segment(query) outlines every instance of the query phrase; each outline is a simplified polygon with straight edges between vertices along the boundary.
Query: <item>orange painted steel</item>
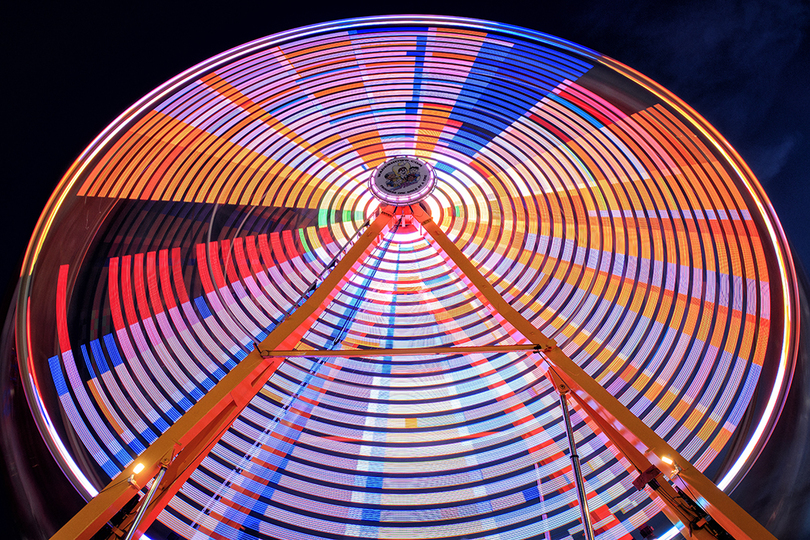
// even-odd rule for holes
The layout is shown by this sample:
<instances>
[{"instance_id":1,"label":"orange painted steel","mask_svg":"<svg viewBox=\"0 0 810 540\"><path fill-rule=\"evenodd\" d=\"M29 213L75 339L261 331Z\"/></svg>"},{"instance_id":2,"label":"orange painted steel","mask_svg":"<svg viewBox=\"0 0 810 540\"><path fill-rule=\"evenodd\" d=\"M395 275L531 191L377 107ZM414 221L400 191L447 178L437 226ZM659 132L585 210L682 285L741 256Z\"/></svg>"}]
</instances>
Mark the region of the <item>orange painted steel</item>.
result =
<instances>
[{"instance_id":1,"label":"orange painted steel","mask_svg":"<svg viewBox=\"0 0 810 540\"><path fill-rule=\"evenodd\" d=\"M568 393L586 415L588 419L592 420L615 447L618 453L622 455L629 461L639 474L649 471L654 471L647 484L654 493L665 502L662 511L673 524L694 522L698 517L683 506L676 504L665 504L669 501L675 501L679 500L679 495L666 479L663 472L652 464L649 459L623 436L607 421L599 414L578 394L572 391L561 381L554 368L550 366L549 371L550 378L557 389L561 393ZM687 530L683 534L688 538L694 538L698 540L711 540L717 537L702 529L693 529L690 534Z\"/></svg>"},{"instance_id":2,"label":"orange painted steel","mask_svg":"<svg viewBox=\"0 0 810 540\"><path fill-rule=\"evenodd\" d=\"M261 351L266 357L368 357L391 356L404 356L454 354L473 354L519 352L526 352L539 349L536 345L519 344L515 345L460 346L446 347L400 348L392 349L388 348L325 350L281 350Z\"/></svg>"},{"instance_id":3,"label":"orange painted steel","mask_svg":"<svg viewBox=\"0 0 810 540\"><path fill-rule=\"evenodd\" d=\"M379 215L303 304L285 319L252 351L188 411L90 501L66 524L52 536L51 540L87 540L93 536L147 483L157 474L163 465L167 466L167 471L135 534L136 539L147 529L250 401L261 389L284 359L262 355L259 351L280 348L292 349L346 283L391 220L395 209L391 207L383 207ZM135 516L130 514L119 527L125 531ZM143 472L134 475L136 463L144 464ZM127 481L133 474L136 481Z\"/></svg>"},{"instance_id":4,"label":"orange painted steel","mask_svg":"<svg viewBox=\"0 0 810 540\"><path fill-rule=\"evenodd\" d=\"M600 426L608 424L617 428L603 432L641 473L646 472L645 462L672 476L676 474L693 491L707 502L705 510L713 519L738 540L777 540L769 532L684 458L654 431L637 417L565 354L552 339L545 336L503 298L445 233L436 225L426 209L420 205L413 205L409 208L425 230L459 269L463 276L501 317L531 342L540 347L559 378L569 389L578 404L591 403L590 413ZM665 514L678 526L685 511L678 501L675 490L670 487L661 493L655 492L669 509ZM688 534L687 538L715 538L702 534L706 531L684 529L681 534ZM677 470L660 460L664 456L672 458ZM668 482L664 481L657 484L669 486Z\"/></svg>"},{"instance_id":5,"label":"orange painted steel","mask_svg":"<svg viewBox=\"0 0 810 540\"><path fill-rule=\"evenodd\" d=\"M168 466L167 473L136 532L136 537L146 530L248 403L260 390L286 356L379 356L533 351L542 352L550 363L548 377L559 393L569 393L580 407L639 473L652 473L646 483L665 505L664 512L674 524L690 523L699 517L681 502L680 496L663 475L676 475L708 503L708 514L738 540L776 540L772 535L576 364L550 339L538 330L503 298L461 251L434 222L424 207L413 205L410 210L426 231L460 270L464 279L502 319L521 333L532 344L470 347L435 347L404 349L376 349L325 351L291 350L335 296L392 218L396 209L387 206L302 306L276 327L269 336L139 457L136 461L145 465L144 471L136 476L144 484L155 476L163 464ZM133 473L133 462L53 536L52 540L89 539L141 488L127 480ZM705 529L684 529L681 534L700 540L717 538ZM662 455L671 458L675 466L669 466L661 460ZM125 530L133 518L132 513L120 527Z\"/></svg>"}]
</instances>

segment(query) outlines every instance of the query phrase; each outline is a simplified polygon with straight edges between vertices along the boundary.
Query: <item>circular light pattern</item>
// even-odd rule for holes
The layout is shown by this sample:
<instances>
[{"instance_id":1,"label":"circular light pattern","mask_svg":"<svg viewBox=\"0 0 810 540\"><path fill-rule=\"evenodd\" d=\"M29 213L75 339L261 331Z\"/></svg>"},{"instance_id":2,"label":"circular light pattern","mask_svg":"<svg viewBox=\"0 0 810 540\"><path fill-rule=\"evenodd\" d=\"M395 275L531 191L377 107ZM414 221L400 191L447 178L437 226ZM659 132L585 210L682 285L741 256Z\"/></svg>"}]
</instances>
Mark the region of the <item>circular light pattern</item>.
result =
<instances>
[{"instance_id":1,"label":"circular light pattern","mask_svg":"<svg viewBox=\"0 0 810 540\"><path fill-rule=\"evenodd\" d=\"M701 470L723 453L766 372L767 409L726 482L746 468L778 410L795 349L796 314L792 263L781 229L757 182L735 152L691 109L643 76L588 49L540 33L501 24L443 17L383 17L322 24L264 38L210 59L173 79L137 103L106 129L73 164L43 214L25 258L17 314L18 353L42 435L80 491L93 495L188 410L296 306L380 203L368 187L372 171L393 159L431 163L436 187L424 200L437 223L513 306ZM497 354L287 359L164 510L149 535L174 531L183 538L495 538L568 537L582 530L558 401L535 354ZM524 338L498 316L418 224L403 220L389 228L301 341L301 349L386 348L522 343ZM577 409L572 416L598 537L623 538L658 512L659 504L631 487L636 474Z\"/></svg>"},{"instance_id":2,"label":"circular light pattern","mask_svg":"<svg viewBox=\"0 0 810 540\"><path fill-rule=\"evenodd\" d=\"M387 204L396 206L407 205L423 200L435 187L436 179L431 167L425 162L416 158L404 157L397 157L387 161L375 169L369 180L369 188L376 197Z\"/></svg>"}]
</instances>

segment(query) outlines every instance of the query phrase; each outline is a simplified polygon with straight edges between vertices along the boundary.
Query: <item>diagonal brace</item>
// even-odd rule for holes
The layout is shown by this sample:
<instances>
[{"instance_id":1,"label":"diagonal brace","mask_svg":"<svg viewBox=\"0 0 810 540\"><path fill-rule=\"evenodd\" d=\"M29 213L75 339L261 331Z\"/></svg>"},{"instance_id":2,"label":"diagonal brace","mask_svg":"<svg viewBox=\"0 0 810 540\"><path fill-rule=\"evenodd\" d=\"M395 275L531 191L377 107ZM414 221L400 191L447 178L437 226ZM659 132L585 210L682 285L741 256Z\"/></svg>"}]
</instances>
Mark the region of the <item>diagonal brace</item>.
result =
<instances>
[{"instance_id":1,"label":"diagonal brace","mask_svg":"<svg viewBox=\"0 0 810 540\"><path fill-rule=\"evenodd\" d=\"M260 350L292 349L358 268L361 260L372 248L379 236L389 224L395 209L385 206L374 221L301 306L281 322L267 337L190 409L92 499L66 524L52 536L51 540L88 540L130 500L142 487L126 480L132 476L144 486L165 466L167 470L135 533L135 539L146 530L250 401L261 389L284 359L263 355ZM132 523L134 517L131 513L120 527L124 529ZM134 474L136 463L144 464L143 472Z\"/></svg>"},{"instance_id":2,"label":"diagonal brace","mask_svg":"<svg viewBox=\"0 0 810 540\"><path fill-rule=\"evenodd\" d=\"M502 317L532 343L543 348L543 353L555 369L556 379L570 389L572 397L580 404L587 403L594 418L615 428L605 434L610 437L617 437L625 442L621 445L614 443L642 474L647 471L642 462L630 458L639 456L670 476L677 472L680 478L706 502L706 512L727 531L739 540L777 540L769 532L684 458L651 428L645 424L563 352L552 339L545 336L503 298L456 245L435 223L425 208L419 204L410 206L413 215L427 232L491 306ZM668 486L671 493L664 493L668 488L662 487L662 493L650 484L669 510L665 513L676 525L680 522L689 524L689 516L672 496L675 492L667 482L656 482L656 486ZM662 456L670 456L678 470L661 461ZM705 536L689 534L695 538L705 538Z\"/></svg>"}]
</instances>

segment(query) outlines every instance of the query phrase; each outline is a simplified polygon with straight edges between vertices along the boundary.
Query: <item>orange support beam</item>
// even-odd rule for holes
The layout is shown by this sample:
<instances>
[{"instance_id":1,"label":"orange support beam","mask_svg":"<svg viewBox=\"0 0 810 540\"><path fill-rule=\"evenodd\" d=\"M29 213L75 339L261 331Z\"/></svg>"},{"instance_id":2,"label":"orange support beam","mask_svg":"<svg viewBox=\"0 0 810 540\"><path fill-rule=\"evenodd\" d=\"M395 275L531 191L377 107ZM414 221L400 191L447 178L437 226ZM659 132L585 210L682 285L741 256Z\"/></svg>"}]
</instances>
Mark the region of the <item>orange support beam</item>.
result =
<instances>
[{"instance_id":1,"label":"orange support beam","mask_svg":"<svg viewBox=\"0 0 810 540\"><path fill-rule=\"evenodd\" d=\"M311 326L348 280L364 255L368 253L393 216L395 208L383 207L379 215L303 304L285 319L252 351L184 415L165 432L53 536L51 540L88 540L158 473L162 465L167 466L167 470L134 536L138 538L150 525L250 401L256 395L282 362L284 358L262 355L261 350L291 349ZM131 514L121 526L124 530L134 519ZM134 473L135 464L142 464L145 468L139 474ZM134 474L134 482L127 481Z\"/></svg>"},{"instance_id":2,"label":"orange support beam","mask_svg":"<svg viewBox=\"0 0 810 540\"><path fill-rule=\"evenodd\" d=\"M403 356L455 354L470 354L516 352L525 352L539 349L534 345L488 345L484 346L464 346L382 349L384 348L361 349L319 350L283 350L261 351L265 356L292 357L360 357Z\"/></svg>"},{"instance_id":3,"label":"orange support beam","mask_svg":"<svg viewBox=\"0 0 810 540\"><path fill-rule=\"evenodd\" d=\"M266 339L135 461L145 464L145 470L136 476L141 483L148 482L164 464L169 467L136 532L136 537L146 530L247 404L271 376L285 356L378 356L529 351L542 352L552 365L547 375L559 392L571 394L579 406L643 476L644 481L665 504L664 513L675 523L692 523L696 516L665 478L662 469L670 476L676 474L692 489L707 501L709 515L738 540L776 540L773 536L569 358L554 342L539 331L501 296L435 223L423 207L414 204L409 210L464 275L465 279L496 312L530 341L530 345L324 351L291 350L349 278L350 273L390 221L396 209L387 207L303 305L280 324ZM126 480L133 472L134 462L112 482L51 539L56 540L79 538L88 539L141 489ZM687 537L702 540L716 537L706 529L682 530ZM671 467L660 459L668 456L675 463ZM133 520L131 515L122 525L124 529Z\"/></svg>"},{"instance_id":4,"label":"orange support beam","mask_svg":"<svg viewBox=\"0 0 810 540\"><path fill-rule=\"evenodd\" d=\"M413 214L427 232L459 269L464 276L502 317L532 343L538 345L554 368L554 372L581 406L584 402L592 405L590 412L600 425L608 425L613 428L604 432L612 441L615 436L619 450L643 473L647 472L646 462L672 477L675 473L694 491L707 502L706 512L728 532L739 540L777 540L769 532L676 451L652 429L646 425L564 353L553 340L545 336L503 298L461 251L433 221L426 208L417 204L410 207ZM684 514L685 510L672 495L677 495L668 483L655 481L663 487L665 493L656 493L668 508L667 515L676 525L680 522L688 526L689 520ZM704 530L684 531L688 538L715 538L704 534ZM664 455L673 460L677 469L660 460Z\"/></svg>"},{"instance_id":5,"label":"orange support beam","mask_svg":"<svg viewBox=\"0 0 810 540\"><path fill-rule=\"evenodd\" d=\"M648 473L647 484L654 493L666 503L679 500L679 495L666 479L663 473L648 460L646 456L625 438L614 426L595 411L576 393L570 392L570 394L580 408L598 427L624 457L635 467L639 474ZM697 517L684 506L677 504L665 504L663 511L673 524L693 522ZM701 529L691 530L691 536L685 532L687 538L694 538L698 540L709 540L717 538L708 532ZM561 381L554 368L550 367L549 374L552 381L560 392L569 392L567 385Z\"/></svg>"}]
</instances>

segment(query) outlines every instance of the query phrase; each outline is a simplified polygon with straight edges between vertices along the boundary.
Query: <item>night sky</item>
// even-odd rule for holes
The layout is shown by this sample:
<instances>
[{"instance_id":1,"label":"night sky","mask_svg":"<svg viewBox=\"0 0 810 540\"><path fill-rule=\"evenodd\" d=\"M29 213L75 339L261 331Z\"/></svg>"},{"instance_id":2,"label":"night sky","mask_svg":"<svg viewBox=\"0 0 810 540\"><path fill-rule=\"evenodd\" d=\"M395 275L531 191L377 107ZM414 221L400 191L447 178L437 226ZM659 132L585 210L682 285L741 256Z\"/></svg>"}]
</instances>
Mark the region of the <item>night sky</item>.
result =
<instances>
[{"instance_id":1,"label":"night sky","mask_svg":"<svg viewBox=\"0 0 810 540\"><path fill-rule=\"evenodd\" d=\"M569 2L508 2L492 0L485 5L471 2L333 2L327 7L311 2L221 2L213 6L203 2L170 7L140 2L129 8L113 5L74 7L68 2L49 7L19 2L3 9L1 28L4 103L3 195L0 199L0 225L5 234L4 253L0 260L0 287L4 293L11 287L36 220L61 176L91 140L132 103L179 72L227 49L282 30L330 20L379 14L420 13L464 16L520 25L568 39L617 59L662 84L692 106L720 131L747 161L767 192L799 259L810 265L810 7L808 0L718 2L690 1L662 5L628 0Z\"/></svg>"},{"instance_id":2,"label":"night sky","mask_svg":"<svg viewBox=\"0 0 810 540\"><path fill-rule=\"evenodd\" d=\"M280 8L273 2L208 5L204 2L171 7L139 3L130 8L108 5L73 7L66 3L48 9L21 3L5 9L2 24L4 87L5 161L0 221L5 237L5 253L0 262L0 285L11 283L38 216L59 179L87 144L122 111L149 91L185 69L231 47L282 30L328 20L386 13L426 13L466 16L520 25L574 41L610 56L642 72L680 96L713 124L742 155L765 187L800 260L810 261L810 183L807 176L810 169L810 3L792 0L749 2L679 2L665 7L628 0L553 3L459 2L350 3L333 1L329 7L293 2Z\"/></svg>"}]
</instances>

